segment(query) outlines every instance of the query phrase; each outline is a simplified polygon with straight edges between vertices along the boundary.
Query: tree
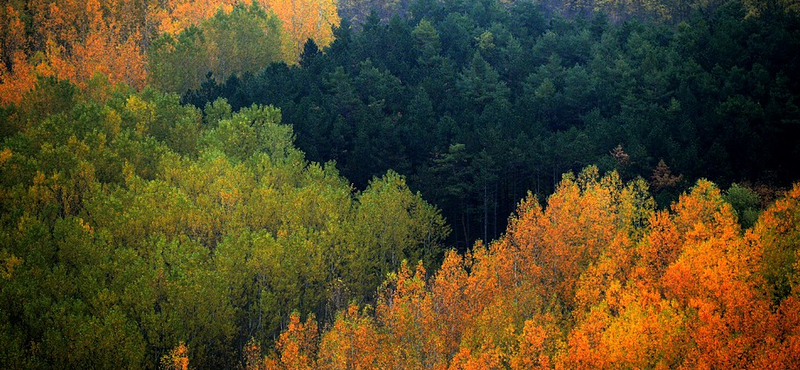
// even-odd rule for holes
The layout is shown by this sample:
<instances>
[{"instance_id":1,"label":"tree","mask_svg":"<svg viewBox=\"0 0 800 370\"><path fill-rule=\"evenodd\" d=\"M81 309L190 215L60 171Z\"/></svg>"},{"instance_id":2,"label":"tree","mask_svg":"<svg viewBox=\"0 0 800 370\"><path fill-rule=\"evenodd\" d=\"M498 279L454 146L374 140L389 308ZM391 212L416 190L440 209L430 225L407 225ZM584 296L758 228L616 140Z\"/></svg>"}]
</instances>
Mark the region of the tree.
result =
<instances>
[{"instance_id":1,"label":"tree","mask_svg":"<svg viewBox=\"0 0 800 370\"><path fill-rule=\"evenodd\" d=\"M188 350L184 343L181 343L172 350L170 352L168 355L164 355L161 360L161 367L165 370L188 370L189 361L188 354Z\"/></svg>"},{"instance_id":2,"label":"tree","mask_svg":"<svg viewBox=\"0 0 800 370\"><path fill-rule=\"evenodd\" d=\"M766 290L773 302L778 303L791 296L797 289L798 280L797 265L798 256L797 247L794 243L798 236L797 222L798 222L797 200L800 195L800 189L797 185L786 193L784 198L779 200L764 212L756 223L753 230L763 247L763 258L760 273L764 278L767 285Z\"/></svg>"},{"instance_id":3,"label":"tree","mask_svg":"<svg viewBox=\"0 0 800 370\"><path fill-rule=\"evenodd\" d=\"M0 105L6 105L10 103L20 104L22 99L22 92L30 90L35 82L33 71L27 60L27 39L25 33L25 26L20 17L20 13L10 4L6 4L0 11L0 58Z\"/></svg>"},{"instance_id":4,"label":"tree","mask_svg":"<svg viewBox=\"0 0 800 370\"><path fill-rule=\"evenodd\" d=\"M651 179L651 186L653 187L654 191L658 191L667 188L676 186L678 182L682 179L682 175L677 175L679 176L672 175L671 171L664 161L665 160L661 159L656 167L653 172Z\"/></svg>"},{"instance_id":5,"label":"tree","mask_svg":"<svg viewBox=\"0 0 800 370\"><path fill-rule=\"evenodd\" d=\"M362 274L346 252L357 245L364 256L384 256L375 269L392 270L393 258L425 258L427 264L435 264L446 226L438 211L411 192L398 174L374 181L374 188L357 194L332 164L320 165L306 160L294 146L292 126L280 124L280 110L271 107L254 106L234 112L224 100L209 105L204 115L197 108L181 105L177 95L146 89L138 94L132 90L104 85L106 90L85 95L72 84L44 79L17 112L7 116L12 127L26 127L9 135L0 149L0 337L9 344L1 349L0 367L25 368L33 363L60 363L66 366L157 368L163 356L169 356L169 366L186 366L185 355L171 355L176 342L190 348L193 368L235 368L240 352L252 338L259 343L280 335L280 328L288 326L305 333L317 335L311 323L295 327L292 311L307 317L318 315L332 321L336 311L351 300L373 301L380 280ZM283 364L313 367L316 360L294 355L299 339L287 336ZM371 219L385 214L387 223L370 225ZM299 349L297 353L317 354L316 348ZM93 90L101 90L104 84L97 82Z\"/></svg>"},{"instance_id":6,"label":"tree","mask_svg":"<svg viewBox=\"0 0 800 370\"><path fill-rule=\"evenodd\" d=\"M351 304L347 309L339 312L332 327L324 332L321 339L319 357L316 365L321 369L337 370L352 369L377 369L387 364L381 361L383 348L381 339L382 337L378 332L373 319L366 308L360 313L358 306Z\"/></svg>"},{"instance_id":7,"label":"tree","mask_svg":"<svg viewBox=\"0 0 800 370\"><path fill-rule=\"evenodd\" d=\"M322 336L336 341L323 351L326 363L336 366L440 368L616 368L623 367L646 368L763 366L781 368L796 360L797 306L795 283L791 283L790 294L777 301L762 288L765 276L793 277L794 270L780 270L762 258L781 250L795 253L775 243L780 234L792 239L794 201L800 194L796 187L764 215L753 232L742 234L732 210L714 184L701 180L670 208L657 212L642 178L623 186L615 172L600 178L595 168L587 168L579 176L567 175L544 209L532 196L521 202L504 236L486 247L479 242L464 256L449 251L440 269L429 280L421 264L413 273L405 262L395 274L390 274L384 284L374 317L364 317L354 305L339 315L333 329ZM359 354L368 362L355 365Z\"/></svg>"},{"instance_id":8,"label":"tree","mask_svg":"<svg viewBox=\"0 0 800 370\"><path fill-rule=\"evenodd\" d=\"M374 289L388 273L399 267L404 260L424 261L425 265L433 267L438 263L442 252L439 242L450 232L437 210L424 203L419 193L415 194L408 189L404 178L390 170L384 177L372 181L367 189L358 196L358 209L350 226L353 235L350 239L356 242L349 247L345 256L346 277L354 280L346 282L359 297L368 298L374 293Z\"/></svg>"},{"instance_id":9,"label":"tree","mask_svg":"<svg viewBox=\"0 0 800 370\"><path fill-rule=\"evenodd\" d=\"M739 222L743 229L751 228L755 223L759 216L760 196L752 190L746 187L733 183L725 194L725 199L733 208L736 213Z\"/></svg>"},{"instance_id":10,"label":"tree","mask_svg":"<svg viewBox=\"0 0 800 370\"><path fill-rule=\"evenodd\" d=\"M209 74L214 81L223 82L231 76L241 76L247 72L254 72L273 62L281 60L281 44L282 32L277 18L267 12L254 2L248 7L241 4L236 5L228 13L220 11L213 16L183 30L175 36L165 33L151 45L148 55L148 60L151 71L149 77L151 83L163 90L182 93L194 89L198 89Z\"/></svg>"},{"instance_id":11,"label":"tree","mask_svg":"<svg viewBox=\"0 0 800 370\"><path fill-rule=\"evenodd\" d=\"M312 315L304 323L300 323L299 314L295 313L290 316L289 323L287 329L280 336L276 344L276 350L280 355L276 358L268 359L266 369L299 370L316 368L316 358L318 342L318 334L316 321Z\"/></svg>"},{"instance_id":12,"label":"tree","mask_svg":"<svg viewBox=\"0 0 800 370\"><path fill-rule=\"evenodd\" d=\"M272 10L281 21L286 37L284 51L284 61L296 61L302 51L306 40L313 39L319 45L325 47L333 41L333 28L339 25L340 20L336 10L336 2L329 0L293 0L289 1L265 0L267 7Z\"/></svg>"}]
</instances>

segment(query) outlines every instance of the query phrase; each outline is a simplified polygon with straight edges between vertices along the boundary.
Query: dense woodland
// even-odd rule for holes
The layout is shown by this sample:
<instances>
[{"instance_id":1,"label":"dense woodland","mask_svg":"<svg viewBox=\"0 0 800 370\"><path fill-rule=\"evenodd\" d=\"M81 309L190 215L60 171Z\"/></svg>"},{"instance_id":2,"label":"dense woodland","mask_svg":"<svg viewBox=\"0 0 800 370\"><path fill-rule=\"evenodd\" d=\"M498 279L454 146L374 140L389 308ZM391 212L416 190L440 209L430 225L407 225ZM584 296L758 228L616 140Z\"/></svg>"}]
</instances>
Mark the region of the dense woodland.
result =
<instances>
[{"instance_id":1,"label":"dense woodland","mask_svg":"<svg viewBox=\"0 0 800 370\"><path fill-rule=\"evenodd\" d=\"M736 221L735 213L714 184L701 179L668 210L657 211L642 179L624 185L615 172L600 178L596 168L589 167L577 176L565 176L543 209L534 196L522 200L503 237L487 246L477 243L469 253L448 252L439 270L430 277L423 266L405 264L383 284L375 307L350 305L320 337L312 317L303 323L295 315L276 343L277 353L264 360L248 356L247 369L517 369L722 368L795 369L800 358L800 306L796 260L800 218L800 187L795 187L763 213L754 228L743 231ZM254 344L248 350L258 352Z\"/></svg>"},{"instance_id":2,"label":"dense woodland","mask_svg":"<svg viewBox=\"0 0 800 370\"><path fill-rule=\"evenodd\" d=\"M613 22L602 12L584 20L545 13L530 1L508 5L492 1L420 1L411 6L413 16L382 21L374 11L355 32L345 21L335 32L335 41L322 52L312 43L307 43L298 65L274 64L257 73L231 78L222 85L209 81L202 88L184 93L183 100L199 107L222 96L236 109L256 103L281 107L285 122L294 125L297 146L316 162L334 160L344 176L362 189L373 176L392 169L407 176L410 187L441 208L454 229L449 243L463 251L477 239L492 240L503 231L516 202L530 189L541 196L552 193L562 174L596 164L602 171L617 170L625 181L639 177L649 180L667 169L682 181L660 181L652 189L660 205L665 207L698 178L709 178L727 188L734 182L786 187L800 174L800 111L796 97L800 92L800 25L796 16L747 17L747 8L737 2L722 3L709 17L698 11L681 23Z\"/></svg>"},{"instance_id":3,"label":"dense woodland","mask_svg":"<svg viewBox=\"0 0 800 370\"><path fill-rule=\"evenodd\" d=\"M794 0L579 1L475 0L259 0L246 3L226 0L9 0L0 9L0 368L291 369L402 369L791 368L800 362L800 184L800 40L800 4Z\"/></svg>"}]
</instances>

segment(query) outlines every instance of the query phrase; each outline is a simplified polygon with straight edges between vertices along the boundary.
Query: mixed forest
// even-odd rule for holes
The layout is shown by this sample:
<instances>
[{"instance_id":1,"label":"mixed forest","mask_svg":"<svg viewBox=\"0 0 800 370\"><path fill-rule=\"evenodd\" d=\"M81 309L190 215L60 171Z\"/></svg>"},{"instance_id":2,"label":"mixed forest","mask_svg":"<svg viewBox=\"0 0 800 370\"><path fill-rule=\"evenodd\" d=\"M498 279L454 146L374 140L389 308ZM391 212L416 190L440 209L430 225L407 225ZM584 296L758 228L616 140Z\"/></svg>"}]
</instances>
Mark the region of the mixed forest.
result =
<instances>
[{"instance_id":1,"label":"mixed forest","mask_svg":"<svg viewBox=\"0 0 800 370\"><path fill-rule=\"evenodd\" d=\"M263 369L509 369L728 368L787 369L800 363L800 68L800 3L796 0L66 0L9 0L0 5L0 368Z\"/></svg>"}]
</instances>

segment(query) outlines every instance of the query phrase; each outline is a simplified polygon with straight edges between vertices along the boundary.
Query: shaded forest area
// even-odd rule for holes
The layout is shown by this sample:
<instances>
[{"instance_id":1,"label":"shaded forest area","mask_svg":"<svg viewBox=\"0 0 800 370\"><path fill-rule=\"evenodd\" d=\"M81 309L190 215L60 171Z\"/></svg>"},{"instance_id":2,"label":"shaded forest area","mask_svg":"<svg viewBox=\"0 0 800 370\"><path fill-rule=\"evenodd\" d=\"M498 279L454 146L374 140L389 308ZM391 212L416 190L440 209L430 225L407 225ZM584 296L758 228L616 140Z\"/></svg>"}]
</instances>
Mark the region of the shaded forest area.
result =
<instances>
[{"instance_id":1,"label":"shaded forest area","mask_svg":"<svg viewBox=\"0 0 800 370\"><path fill-rule=\"evenodd\" d=\"M800 24L795 13L776 12L748 17L748 8L738 1L724 3L708 13L697 11L676 18L682 22L611 21L605 14L566 18L528 2L505 3L488 0L439 2L422 0L410 5L410 16L382 21L375 11L355 30L344 19L331 45L321 50L309 41L297 65L274 64L257 73L231 78L222 85L209 81L200 89L184 93L183 100L199 107L222 96L236 109L255 103L280 106L285 122L294 126L299 147L313 161L335 160L343 175L362 189L373 176L392 169L406 175L410 186L439 207L454 229L448 242L463 251L477 239L494 240L505 229L507 216L529 189L542 196L552 193L562 174L596 163L601 171L617 170L625 180L641 177L650 181L658 203L665 207L698 178L708 178L726 187L743 182L753 187L786 187L800 175L800 111L797 100L800 89Z\"/></svg>"},{"instance_id":2,"label":"shaded forest area","mask_svg":"<svg viewBox=\"0 0 800 370\"><path fill-rule=\"evenodd\" d=\"M0 368L325 369L411 369L790 368L800 362L800 187L800 121L799 97L800 9L796 0L669 1L341 0L261 0L245 3L229 0L9 0L0 13Z\"/></svg>"}]
</instances>

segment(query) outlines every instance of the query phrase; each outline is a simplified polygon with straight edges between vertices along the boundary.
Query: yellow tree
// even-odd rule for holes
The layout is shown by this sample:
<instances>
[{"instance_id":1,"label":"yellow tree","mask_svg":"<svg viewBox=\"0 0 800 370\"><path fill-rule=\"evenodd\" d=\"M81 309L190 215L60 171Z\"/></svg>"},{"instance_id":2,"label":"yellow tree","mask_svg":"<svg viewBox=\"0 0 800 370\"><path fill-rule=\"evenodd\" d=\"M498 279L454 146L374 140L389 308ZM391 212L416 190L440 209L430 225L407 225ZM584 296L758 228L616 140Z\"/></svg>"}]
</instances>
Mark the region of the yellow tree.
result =
<instances>
[{"instance_id":1,"label":"yellow tree","mask_svg":"<svg viewBox=\"0 0 800 370\"><path fill-rule=\"evenodd\" d=\"M189 360L188 353L188 349L185 344L182 342L168 353L161 358L161 368L165 370L188 370Z\"/></svg>"},{"instance_id":2,"label":"yellow tree","mask_svg":"<svg viewBox=\"0 0 800 370\"><path fill-rule=\"evenodd\" d=\"M310 370L316 368L316 359L318 344L318 329L316 321L313 315L309 316L305 323L301 323L299 314L295 312L290 317L287 329L280 336L276 344L276 354L266 360L266 369L295 370Z\"/></svg>"},{"instance_id":3,"label":"yellow tree","mask_svg":"<svg viewBox=\"0 0 800 370\"><path fill-rule=\"evenodd\" d=\"M153 14L154 22L158 31L176 35L182 30L192 25L198 25L204 20L211 18L218 12L230 13L234 5L239 1L233 0L171 0L164 7L153 9Z\"/></svg>"},{"instance_id":4,"label":"yellow tree","mask_svg":"<svg viewBox=\"0 0 800 370\"><path fill-rule=\"evenodd\" d=\"M752 248L761 251L762 256L758 273L764 280L766 290L779 324L778 331L774 337L768 337L764 346L767 350L757 363L757 367L777 369L790 367L794 364L800 363L800 261L800 195L800 184L795 184L791 190L786 193L784 198L778 200L762 214L752 231Z\"/></svg>"},{"instance_id":5,"label":"yellow tree","mask_svg":"<svg viewBox=\"0 0 800 370\"><path fill-rule=\"evenodd\" d=\"M567 176L543 209L532 196L521 203L504 237L486 247L479 243L463 257L451 251L429 284L422 269L412 272L406 264L386 282L376 310L376 320L360 315L355 305L338 317L332 332L323 337L324 357L316 364L322 368L523 369L567 368L574 369L656 368L790 368L800 361L800 251L797 247L800 231L800 185L766 211L752 231L741 231L731 206L725 202L716 186L703 179L668 210L657 212L643 179L623 186L615 173L601 178L593 167L576 176Z\"/></svg>"},{"instance_id":6,"label":"yellow tree","mask_svg":"<svg viewBox=\"0 0 800 370\"><path fill-rule=\"evenodd\" d=\"M382 295L379 299L376 309L377 319L386 331L388 337L386 345L387 365L393 368L409 367L413 368L428 369L441 365L445 359L439 356L441 346L436 333L433 329L435 317L432 310L432 303L426 288L426 272L420 261L413 273L404 260L398 272L391 275L382 288Z\"/></svg>"},{"instance_id":7,"label":"yellow tree","mask_svg":"<svg viewBox=\"0 0 800 370\"><path fill-rule=\"evenodd\" d=\"M352 369L357 370L378 369L385 368L386 362L380 340L384 337L379 334L373 318L365 312L359 312L357 305L351 304L346 310L338 314L333 325L322 337L320 345L319 359L317 364L319 369L334 370L343 370Z\"/></svg>"},{"instance_id":8,"label":"yellow tree","mask_svg":"<svg viewBox=\"0 0 800 370\"><path fill-rule=\"evenodd\" d=\"M326 46L333 41L333 27L338 26L340 20L337 13L335 0L260 0L264 5L273 11L282 22L284 33L288 39L284 42L285 48L284 59L288 61L296 61L303 49L304 44L308 39L312 39L321 47Z\"/></svg>"}]
</instances>

